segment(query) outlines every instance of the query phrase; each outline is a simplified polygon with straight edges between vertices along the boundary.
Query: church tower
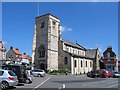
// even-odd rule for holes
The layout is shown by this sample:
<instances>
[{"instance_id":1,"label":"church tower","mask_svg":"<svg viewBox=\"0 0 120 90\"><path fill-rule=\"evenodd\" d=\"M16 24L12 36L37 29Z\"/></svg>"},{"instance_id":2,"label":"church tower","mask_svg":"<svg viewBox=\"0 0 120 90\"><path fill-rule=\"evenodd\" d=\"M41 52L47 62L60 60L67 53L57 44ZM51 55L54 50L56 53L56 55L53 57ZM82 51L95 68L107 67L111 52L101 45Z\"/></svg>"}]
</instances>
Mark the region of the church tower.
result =
<instances>
[{"instance_id":1,"label":"church tower","mask_svg":"<svg viewBox=\"0 0 120 90\"><path fill-rule=\"evenodd\" d=\"M58 44L60 36L60 22L59 18L58 18L55 16L51 14L47 14L40 16L36 17L35 27L33 40L32 53L32 63L33 63L35 68L41 68L39 69L49 70L58 69Z\"/></svg>"}]
</instances>

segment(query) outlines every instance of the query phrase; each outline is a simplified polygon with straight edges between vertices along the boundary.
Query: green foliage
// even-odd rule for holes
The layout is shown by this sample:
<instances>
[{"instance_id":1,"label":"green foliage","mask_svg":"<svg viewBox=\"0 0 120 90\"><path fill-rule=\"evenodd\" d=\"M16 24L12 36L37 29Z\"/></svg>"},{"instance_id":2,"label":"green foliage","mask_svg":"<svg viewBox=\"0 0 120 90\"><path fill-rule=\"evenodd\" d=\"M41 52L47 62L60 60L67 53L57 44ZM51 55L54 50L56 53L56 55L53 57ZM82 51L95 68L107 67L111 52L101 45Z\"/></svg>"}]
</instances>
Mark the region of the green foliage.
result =
<instances>
[{"instance_id":1,"label":"green foliage","mask_svg":"<svg viewBox=\"0 0 120 90\"><path fill-rule=\"evenodd\" d=\"M69 70L67 69L58 69L60 70L56 70L48 71L48 74L57 75L61 75L69 73Z\"/></svg>"}]
</instances>

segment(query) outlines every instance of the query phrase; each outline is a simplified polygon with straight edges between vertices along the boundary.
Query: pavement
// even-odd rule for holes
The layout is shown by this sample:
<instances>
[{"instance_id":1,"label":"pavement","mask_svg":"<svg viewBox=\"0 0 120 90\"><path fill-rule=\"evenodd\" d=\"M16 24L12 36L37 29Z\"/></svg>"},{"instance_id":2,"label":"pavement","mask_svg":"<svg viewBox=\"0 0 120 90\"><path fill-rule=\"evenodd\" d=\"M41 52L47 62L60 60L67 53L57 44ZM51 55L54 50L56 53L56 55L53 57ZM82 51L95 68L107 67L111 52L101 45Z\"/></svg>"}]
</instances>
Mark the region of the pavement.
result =
<instances>
[{"instance_id":1,"label":"pavement","mask_svg":"<svg viewBox=\"0 0 120 90\"><path fill-rule=\"evenodd\" d=\"M118 80L119 82L118 78L89 78L85 75L76 75L78 76L74 75L47 75L44 77L34 77L33 83L31 84L25 84L14 87L16 88L12 88L9 90L14 90L24 88L22 89L37 90L45 89L54 88L51 90L55 89L59 90L64 89L77 88L75 89L79 88L77 89L81 88L86 89L84 88L89 89L96 88L95 90L98 88L99 89L103 88L101 89L103 90L105 88L107 90L113 89L113 90L117 89L116 90L118 89Z\"/></svg>"}]
</instances>

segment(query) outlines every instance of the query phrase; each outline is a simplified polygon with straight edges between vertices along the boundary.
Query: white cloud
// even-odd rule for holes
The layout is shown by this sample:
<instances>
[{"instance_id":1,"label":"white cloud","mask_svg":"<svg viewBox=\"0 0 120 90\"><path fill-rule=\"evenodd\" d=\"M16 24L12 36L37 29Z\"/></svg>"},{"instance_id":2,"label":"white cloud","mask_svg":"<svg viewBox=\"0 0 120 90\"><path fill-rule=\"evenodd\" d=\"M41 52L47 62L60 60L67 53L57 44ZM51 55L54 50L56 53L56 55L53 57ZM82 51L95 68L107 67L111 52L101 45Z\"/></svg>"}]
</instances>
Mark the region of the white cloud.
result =
<instances>
[{"instance_id":1,"label":"white cloud","mask_svg":"<svg viewBox=\"0 0 120 90\"><path fill-rule=\"evenodd\" d=\"M61 33L62 32L69 31L73 31L71 30L73 29L69 28L63 26L60 26Z\"/></svg>"}]
</instances>

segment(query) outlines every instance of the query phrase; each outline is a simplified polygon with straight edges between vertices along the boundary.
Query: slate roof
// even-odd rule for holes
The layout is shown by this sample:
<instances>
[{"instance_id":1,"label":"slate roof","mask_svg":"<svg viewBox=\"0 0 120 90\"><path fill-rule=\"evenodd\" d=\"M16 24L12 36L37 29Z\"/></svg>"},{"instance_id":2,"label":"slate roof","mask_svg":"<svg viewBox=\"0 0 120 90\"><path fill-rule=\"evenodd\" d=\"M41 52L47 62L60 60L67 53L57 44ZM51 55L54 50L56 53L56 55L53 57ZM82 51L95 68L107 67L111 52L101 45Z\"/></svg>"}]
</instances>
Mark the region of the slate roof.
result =
<instances>
[{"instance_id":1,"label":"slate roof","mask_svg":"<svg viewBox=\"0 0 120 90\"><path fill-rule=\"evenodd\" d=\"M89 59L95 59L87 56L81 55L80 55L72 53L65 51L63 51L70 54L71 56L76 57Z\"/></svg>"},{"instance_id":2,"label":"slate roof","mask_svg":"<svg viewBox=\"0 0 120 90\"><path fill-rule=\"evenodd\" d=\"M52 14L48 13L46 14L35 17L37 18L45 16L50 15L60 20L59 18Z\"/></svg>"},{"instance_id":3,"label":"slate roof","mask_svg":"<svg viewBox=\"0 0 120 90\"><path fill-rule=\"evenodd\" d=\"M86 53L86 57L95 58L97 49L87 49Z\"/></svg>"},{"instance_id":4,"label":"slate roof","mask_svg":"<svg viewBox=\"0 0 120 90\"><path fill-rule=\"evenodd\" d=\"M63 39L62 42L63 40L64 44L66 44L70 46L84 50L86 50L86 48L85 48L77 43L76 43L66 40Z\"/></svg>"}]
</instances>

